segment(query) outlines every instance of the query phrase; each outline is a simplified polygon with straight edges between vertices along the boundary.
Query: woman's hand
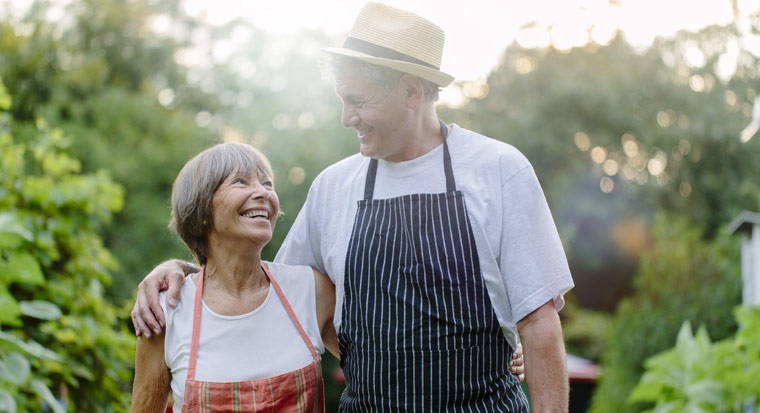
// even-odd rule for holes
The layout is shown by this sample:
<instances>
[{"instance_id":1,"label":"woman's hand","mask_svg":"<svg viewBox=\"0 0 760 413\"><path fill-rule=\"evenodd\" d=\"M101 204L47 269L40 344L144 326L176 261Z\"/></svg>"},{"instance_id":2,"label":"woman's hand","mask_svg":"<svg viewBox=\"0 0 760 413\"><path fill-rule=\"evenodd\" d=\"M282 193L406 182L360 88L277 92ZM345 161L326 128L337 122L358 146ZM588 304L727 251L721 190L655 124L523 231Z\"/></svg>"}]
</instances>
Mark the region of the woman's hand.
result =
<instances>
[{"instance_id":1,"label":"woman's hand","mask_svg":"<svg viewBox=\"0 0 760 413\"><path fill-rule=\"evenodd\" d=\"M513 353L512 358L510 362L510 369L513 374L517 376L519 382L523 382L525 379L525 375L524 362L523 351L521 343L518 343L514 352Z\"/></svg>"}]
</instances>

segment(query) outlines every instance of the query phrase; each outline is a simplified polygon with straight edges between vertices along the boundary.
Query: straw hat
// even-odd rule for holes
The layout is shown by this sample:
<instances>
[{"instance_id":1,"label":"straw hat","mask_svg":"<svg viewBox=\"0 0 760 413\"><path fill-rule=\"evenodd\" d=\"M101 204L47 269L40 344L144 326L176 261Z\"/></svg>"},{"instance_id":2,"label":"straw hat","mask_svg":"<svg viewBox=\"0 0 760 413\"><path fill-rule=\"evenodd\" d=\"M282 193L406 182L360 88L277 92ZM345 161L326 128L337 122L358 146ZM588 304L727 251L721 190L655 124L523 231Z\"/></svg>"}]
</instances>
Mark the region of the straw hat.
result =
<instances>
[{"instance_id":1,"label":"straw hat","mask_svg":"<svg viewBox=\"0 0 760 413\"><path fill-rule=\"evenodd\" d=\"M449 85L454 80L452 76L440 71L445 34L442 29L431 22L413 13L378 3L368 3L361 11L341 48L324 48L325 53L352 57L373 64L387 67L428 80L442 87Z\"/></svg>"}]
</instances>

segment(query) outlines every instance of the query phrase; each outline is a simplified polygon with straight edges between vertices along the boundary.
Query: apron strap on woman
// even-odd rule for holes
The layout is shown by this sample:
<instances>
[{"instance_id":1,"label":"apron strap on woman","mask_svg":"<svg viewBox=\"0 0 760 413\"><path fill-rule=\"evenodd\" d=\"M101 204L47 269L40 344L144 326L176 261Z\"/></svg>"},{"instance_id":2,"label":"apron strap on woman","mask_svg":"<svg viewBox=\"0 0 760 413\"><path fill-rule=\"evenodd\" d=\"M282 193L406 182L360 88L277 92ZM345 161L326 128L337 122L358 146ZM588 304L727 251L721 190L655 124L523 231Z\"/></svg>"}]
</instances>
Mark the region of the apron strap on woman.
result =
<instances>
[{"instance_id":1,"label":"apron strap on woman","mask_svg":"<svg viewBox=\"0 0 760 413\"><path fill-rule=\"evenodd\" d=\"M311 352L314 359L317 359L319 356L312 343L311 340L303 328L278 283L269 271L267 265L262 262L262 268L269 279L272 287L274 288L283 306L290 317L305 343Z\"/></svg>"}]
</instances>

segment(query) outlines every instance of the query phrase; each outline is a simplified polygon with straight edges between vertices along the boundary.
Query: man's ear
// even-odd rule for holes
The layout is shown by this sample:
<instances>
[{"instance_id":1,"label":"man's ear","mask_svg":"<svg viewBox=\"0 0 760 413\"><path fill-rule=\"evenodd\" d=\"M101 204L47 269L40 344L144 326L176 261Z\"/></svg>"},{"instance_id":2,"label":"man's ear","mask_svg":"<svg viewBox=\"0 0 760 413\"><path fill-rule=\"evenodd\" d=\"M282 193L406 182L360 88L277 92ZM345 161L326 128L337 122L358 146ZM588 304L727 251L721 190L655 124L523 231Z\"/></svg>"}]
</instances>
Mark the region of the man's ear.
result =
<instances>
[{"instance_id":1,"label":"man's ear","mask_svg":"<svg viewBox=\"0 0 760 413\"><path fill-rule=\"evenodd\" d=\"M400 86L402 87L405 94L407 106L410 109L417 109L424 99L424 90L422 84L422 80L418 77L406 74L400 78Z\"/></svg>"}]
</instances>

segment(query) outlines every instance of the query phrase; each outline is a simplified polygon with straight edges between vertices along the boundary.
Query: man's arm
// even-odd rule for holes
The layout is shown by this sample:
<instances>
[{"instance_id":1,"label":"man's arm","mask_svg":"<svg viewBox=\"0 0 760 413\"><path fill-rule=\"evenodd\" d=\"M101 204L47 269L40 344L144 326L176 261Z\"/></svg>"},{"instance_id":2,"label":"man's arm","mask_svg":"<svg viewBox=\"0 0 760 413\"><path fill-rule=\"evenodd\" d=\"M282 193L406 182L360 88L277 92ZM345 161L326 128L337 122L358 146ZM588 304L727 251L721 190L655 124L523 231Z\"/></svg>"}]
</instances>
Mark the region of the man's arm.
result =
<instances>
[{"instance_id":1,"label":"man's arm","mask_svg":"<svg viewBox=\"0 0 760 413\"><path fill-rule=\"evenodd\" d=\"M325 348L333 354L336 358L340 358L337 336L333 321L335 306L335 287L328 277L317 270L313 269L315 277L316 299L316 306L317 318L322 338Z\"/></svg>"},{"instance_id":2,"label":"man's arm","mask_svg":"<svg viewBox=\"0 0 760 413\"><path fill-rule=\"evenodd\" d=\"M131 313L131 317L137 336L142 336L148 339L154 334L160 334L165 324L165 317L159 301L159 292L167 289L167 302L169 306L175 307L180 295L180 291L185 275L192 272L187 263L180 260L172 259L161 264L152 270L138 286L137 300Z\"/></svg>"},{"instance_id":3,"label":"man's arm","mask_svg":"<svg viewBox=\"0 0 760 413\"><path fill-rule=\"evenodd\" d=\"M517 323L519 334L524 347L525 371L526 382L531 399L532 411L540 413L549 412L567 412L569 407L569 387L565 349L559 317L552 301L550 300Z\"/></svg>"}]
</instances>

